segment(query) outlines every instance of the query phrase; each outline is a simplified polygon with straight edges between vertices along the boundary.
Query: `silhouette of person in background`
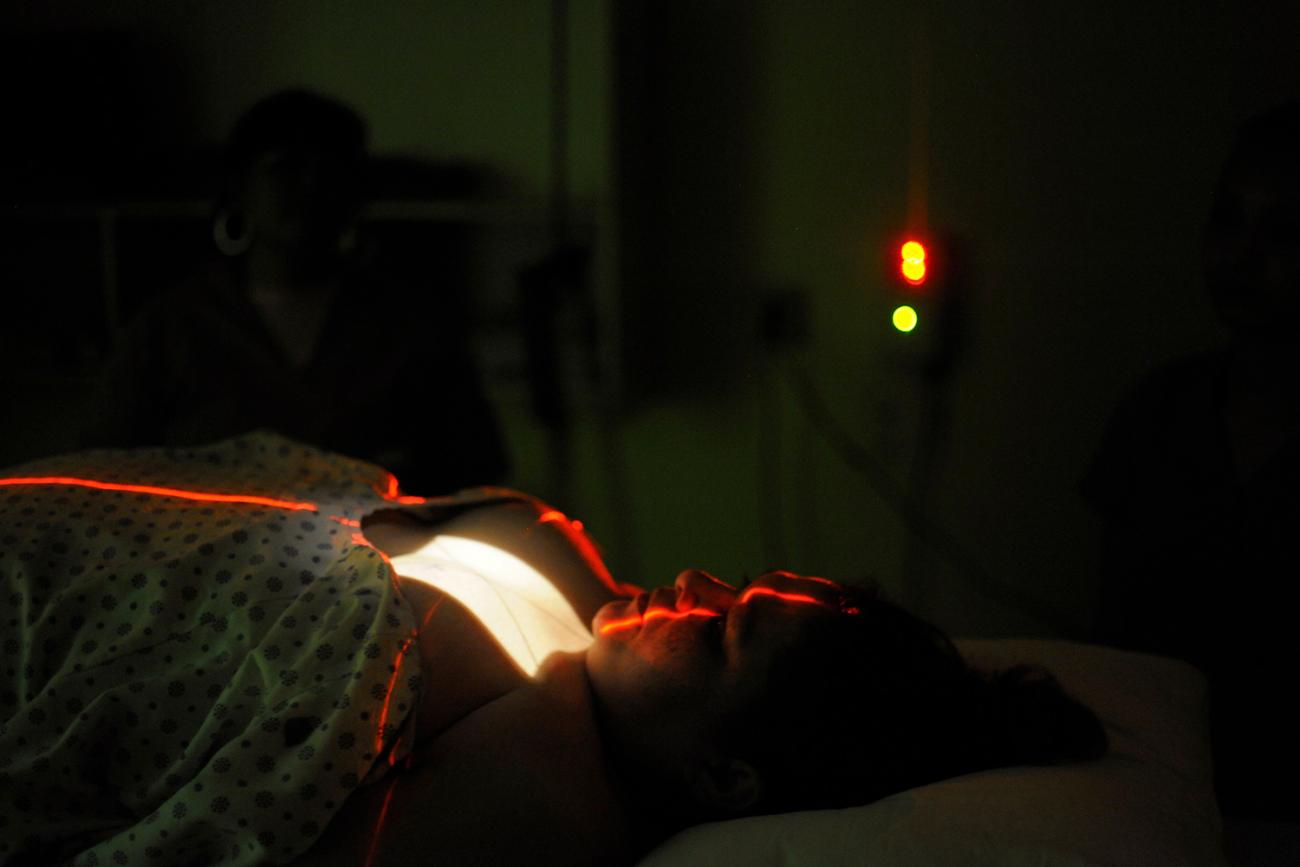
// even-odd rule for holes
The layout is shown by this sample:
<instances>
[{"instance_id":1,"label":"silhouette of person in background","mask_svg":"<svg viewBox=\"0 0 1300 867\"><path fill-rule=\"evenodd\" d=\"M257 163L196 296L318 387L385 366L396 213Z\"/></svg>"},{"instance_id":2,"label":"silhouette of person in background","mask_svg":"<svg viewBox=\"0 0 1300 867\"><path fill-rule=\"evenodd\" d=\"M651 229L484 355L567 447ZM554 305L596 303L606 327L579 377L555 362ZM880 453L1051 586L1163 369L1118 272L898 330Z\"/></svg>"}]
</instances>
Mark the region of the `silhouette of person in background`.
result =
<instances>
[{"instance_id":1,"label":"silhouette of person in background","mask_svg":"<svg viewBox=\"0 0 1300 867\"><path fill-rule=\"evenodd\" d=\"M213 239L222 257L182 286L147 303L131 323L107 367L83 437L86 446L194 445L264 428L390 467L407 489L435 492L502 480L507 464L502 440L466 340L464 323L428 292L410 292L364 268L352 257L366 165L366 127L350 107L313 93L293 89L264 98L238 119L225 149L224 186L213 213Z\"/></svg>"},{"instance_id":2,"label":"silhouette of person in background","mask_svg":"<svg viewBox=\"0 0 1300 867\"><path fill-rule=\"evenodd\" d=\"M1217 792L1225 818L1299 822L1300 713L1285 684L1294 682L1298 654L1292 634L1298 618L1295 562L1300 533L1300 230L1300 101L1294 101L1249 120L1240 128L1221 174L1204 236L1204 272L1213 304L1231 339L1221 349L1177 360L1156 371L1129 395L1114 414L1101 447L1083 483L1082 494L1103 520L1105 545L1095 638L1114 645L1187 659L1208 675Z\"/></svg>"}]
</instances>

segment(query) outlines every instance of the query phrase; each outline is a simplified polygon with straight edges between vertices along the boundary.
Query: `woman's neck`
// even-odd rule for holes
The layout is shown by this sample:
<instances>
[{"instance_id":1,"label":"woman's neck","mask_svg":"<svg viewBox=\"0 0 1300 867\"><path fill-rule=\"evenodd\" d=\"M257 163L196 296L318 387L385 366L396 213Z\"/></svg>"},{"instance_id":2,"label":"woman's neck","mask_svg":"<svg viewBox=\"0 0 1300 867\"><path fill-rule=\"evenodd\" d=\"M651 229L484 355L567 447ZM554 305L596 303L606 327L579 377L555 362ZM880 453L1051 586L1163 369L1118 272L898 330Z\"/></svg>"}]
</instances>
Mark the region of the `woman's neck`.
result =
<instances>
[{"instance_id":1,"label":"woman's neck","mask_svg":"<svg viewBox=\"0 0 1300 867\"><path fill-rule=\"evenodd\" d=\"M649 814L639 811L635 782L619 778L600 729L584 651L576 653L553 653L543 664L532 683L522 691L521 704L531 706L544 741L548 741L565 756L565 773L570 775L570 785L559 787L555 793L567 815L586 816L592 827L602 828L603 849L636 858L668 836L658 825L647 821ZM573 799L564 804L565 797Z\"/></svg>"}]
</instances>

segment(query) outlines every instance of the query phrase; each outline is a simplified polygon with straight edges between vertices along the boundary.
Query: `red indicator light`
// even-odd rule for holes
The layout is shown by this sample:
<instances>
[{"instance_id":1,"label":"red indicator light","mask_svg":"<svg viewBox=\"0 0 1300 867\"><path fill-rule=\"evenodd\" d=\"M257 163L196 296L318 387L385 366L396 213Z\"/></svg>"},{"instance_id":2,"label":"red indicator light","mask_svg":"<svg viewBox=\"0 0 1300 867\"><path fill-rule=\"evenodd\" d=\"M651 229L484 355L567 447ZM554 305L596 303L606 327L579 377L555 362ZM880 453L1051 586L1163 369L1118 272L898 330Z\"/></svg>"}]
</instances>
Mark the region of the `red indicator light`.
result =
<instances>
[{"instance_id":1,"label":"red indicator light","mask_svg":"<svg viewBox=\"0 0 1300 867\"><path fill-rule=\"evenodd\" d=\"M899 272L908 283L915 286L919 286L925 282L928 270L926 246L915 240L909 240L901 245L899 252L900 259L899 266Z\"/></svg>"}]
</instances>

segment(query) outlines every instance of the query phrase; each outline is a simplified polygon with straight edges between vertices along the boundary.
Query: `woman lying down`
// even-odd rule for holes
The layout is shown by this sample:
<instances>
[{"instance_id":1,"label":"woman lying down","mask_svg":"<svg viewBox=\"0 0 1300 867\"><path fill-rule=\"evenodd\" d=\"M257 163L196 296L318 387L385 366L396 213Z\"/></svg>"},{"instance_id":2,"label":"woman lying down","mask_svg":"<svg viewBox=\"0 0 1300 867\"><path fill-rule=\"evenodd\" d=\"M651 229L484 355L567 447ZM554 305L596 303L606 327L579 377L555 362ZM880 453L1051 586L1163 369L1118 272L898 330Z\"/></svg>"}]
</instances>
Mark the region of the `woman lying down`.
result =
<instances>
[{"instance_id":1,"label":"woman lying down","mask_svg":"<svg viewBox=\"0 0 1300 867\"><path fill-rule=\"evenodd\" d=\"M254 434L201 449L102 451L49 459L0 473L0 570L4 646L0 722L0 864L151 865L611 864L631 862L677 829L709 819L862 803L927 782L994 766L1087 759L1105 753L1106 736L1092 712L1065 696L1046 672L1015 668L989 677L971 670L941 633L868 590L785 572L768 572L742 587L695 569L646 594L614 581L578 524L523 494L487 489L434 500L402 495L386 471L268 434Z\"/></svg>"}]
</instances>

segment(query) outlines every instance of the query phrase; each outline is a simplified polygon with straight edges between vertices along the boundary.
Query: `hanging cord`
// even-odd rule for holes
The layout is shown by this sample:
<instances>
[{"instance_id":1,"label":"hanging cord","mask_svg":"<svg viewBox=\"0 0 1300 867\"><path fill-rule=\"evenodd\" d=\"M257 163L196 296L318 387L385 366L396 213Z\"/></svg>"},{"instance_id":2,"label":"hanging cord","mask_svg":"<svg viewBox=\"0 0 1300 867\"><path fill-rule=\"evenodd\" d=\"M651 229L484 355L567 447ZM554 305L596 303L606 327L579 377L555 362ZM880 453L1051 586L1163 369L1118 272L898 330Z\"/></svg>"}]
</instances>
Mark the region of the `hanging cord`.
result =
<instances>
[{"instance_id":1,"label":"hanging cord","mask_svg":"<svg viewBox=\"0 0 1300 867\"><path fill-rule=\"evenodd\" d=\"M908 475L907 492L914 508L920 515L928 514L930 489L937 461L944 447L944 438L948 425L948 385L950 378L946 376L930 376L923 379L921 418L914 444L912 464ZM933 589L926 563L926 549L921 534L910 532L905 534L902 557L902 572L904 585L912 594L911 603L918 613L927 609Z\"/></svg>"},{"instance_id":2,"label":"hanging cord","mask_svg":"<svg viewBox=\"0 0 1300 867\"><path fill-rule=\"evenodd\" d=\"M580 365L596 398L596 456L607 493L607 512L621 571L635 575L641 572L620 437L616 372L605 367L617 362L601 361L602 329L592 284L595 257L590 244L575 238L570 187L570 5L568 0L550 0L549 199L548 222L550 254L533 269L537 286L523 287L525 332L533 342L530 352L535 413L545 426L549 443L552 499L573 508L574 446L572 396L566 391L562 347L576 342ZM558 316L562 308L571 312L577 321L566 329Z\"/></svg>"},{"instance_id":3,"label":"hanging cord","mask_svg":"<svg viewBox=\"0 0 1300 867\"><path fill-rule=\"evenodd\" d=\"M782 491L782 408L779 391L780 379L771 375L772 362L762 358L759 363L759 373L757 409L757 490L763 554L768 568L790 568L785 545Z\"/></svg>"},{"instance_id":4,"label":"hanging cord","mask_svg":"<svg viewBox=\"0 0 1300 867\"><path fill-rule=\"evenodd\" d=\"M570 242L569 221L568 149L569 140L568 115L569 90L568 53L568 0L552 0L551 9L550 132L551 204L550 224L552 245L557 250Z\"/></svg>"},{"instance_id":5,"label":"hanging cord","mask_svg":"<svg viewBox=\"0 0 1300 867\"><path fill-rule=\"evenodd\" d=\"M796 395L811 424L845 463L864 477L871 488L902 521L907 532L913 535L957 570L977 592L989 599L1031 616L1065 636L1082 634L1080 628L1067 613L1015 586L993 576L949 533L927 516L919 503L893 476L878 457L851 437L832 415L803 367L792 361L791 368Z\"/></svg>"}]
</instances>

